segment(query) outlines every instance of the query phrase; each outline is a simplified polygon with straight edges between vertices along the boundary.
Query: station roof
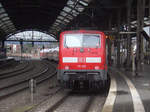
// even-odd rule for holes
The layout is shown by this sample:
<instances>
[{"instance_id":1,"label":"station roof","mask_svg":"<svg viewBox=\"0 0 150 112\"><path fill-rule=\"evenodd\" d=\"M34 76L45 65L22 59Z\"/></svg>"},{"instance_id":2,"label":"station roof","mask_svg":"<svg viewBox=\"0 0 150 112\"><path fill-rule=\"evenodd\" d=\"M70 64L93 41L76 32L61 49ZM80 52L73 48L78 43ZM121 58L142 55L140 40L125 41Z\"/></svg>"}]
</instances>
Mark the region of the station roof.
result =
<instances>
[{"instance_id":1,"label":"station roof","mask_svg":"<svg viewBox=\"0 0 150 112\"><path fill-rule=\"evenodd\" d=\"M122 10L121 16L123 17L121 20L121 24L125 24L126 22L126 13L128 6L127 7L127 2L128 0L1 0L0 3L0 39L5 38L9 35L17 32L22 31L29 29L34 29L47 33L56 37L56 39L59 39L58 34L62 31L67 29L71 29L79 27L87 28L96 27L100 30L105 31L103 30L108 30L108 22L111 17L112 19L112 28L116 26L117 24L117 11ZM131 2L132 6L132 24L131 24L133 28L136 27L136 1L138 0L129 0ZM145 20L145 24L149 25L148 12L148 6L146 6ZM149 4L149 0L146 0L145 4Z\"/></svg>"}]
</instances>

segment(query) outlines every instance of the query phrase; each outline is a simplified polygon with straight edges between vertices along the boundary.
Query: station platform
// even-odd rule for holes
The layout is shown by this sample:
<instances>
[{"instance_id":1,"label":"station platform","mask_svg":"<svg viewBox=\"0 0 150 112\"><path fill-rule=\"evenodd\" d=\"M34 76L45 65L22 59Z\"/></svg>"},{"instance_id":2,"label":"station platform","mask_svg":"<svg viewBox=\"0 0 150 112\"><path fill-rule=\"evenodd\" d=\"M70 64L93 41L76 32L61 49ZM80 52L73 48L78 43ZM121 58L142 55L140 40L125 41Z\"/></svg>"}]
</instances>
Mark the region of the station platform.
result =
<instances>
[{"instance_id":1,"label":"station platform","mask_svg":"<svg viewBox=\"0 0 150 112\"><path fill-rule=\"evenodd\" d=\"M0 61L1 62L13 60L15 59L12 57L7 57L5 58L1 58Z\"/></svg>"},{"instance_id":2,"label":"station platform","mask_svg":"<svg viewBox=\"0 0 150 112\"><path fill-rule=\"evenodd\" d=\"M111 83L109 93L105 103L104 108L102 112L107 112L105 111L114 112L150 112L150 65L146 64L144 64L142 68L142 70L137 73L133 73L132 71L128 71L124 68L121 68L119 69L115 67L110 67L109 70L111 79Z\"/></svg>"},{"instance_id":3,"label":"station platform","mask_svg":"<svg viewBox=\"0 0 150 112\"><path fill-rule=\"evenodd\" d=\"M1 58L0 61L0 69L4 69L3 68L7 69L7 66L11 64L13 64L14 60L14 58L10 57L6 57L8 58Z\"/></svg>"}]
</instances>

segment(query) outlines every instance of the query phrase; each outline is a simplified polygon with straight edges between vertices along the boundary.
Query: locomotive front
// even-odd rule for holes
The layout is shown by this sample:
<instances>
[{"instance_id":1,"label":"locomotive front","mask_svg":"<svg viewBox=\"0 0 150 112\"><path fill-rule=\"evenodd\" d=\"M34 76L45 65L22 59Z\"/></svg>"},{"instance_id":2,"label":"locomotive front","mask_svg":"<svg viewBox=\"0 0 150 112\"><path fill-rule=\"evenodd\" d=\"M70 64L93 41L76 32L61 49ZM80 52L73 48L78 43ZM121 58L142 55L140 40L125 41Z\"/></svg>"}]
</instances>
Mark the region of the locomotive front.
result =
<instances>
[{"instance_id":1,"label":"locomotive front","mask_svg":"<svg viewBox=\"0 0 150 112\"><path fill-rule=\"evenodd\" d=\"M61 86L65 87L66 88L86 87L91 88L100 86L105 84L105 83L107 79L107 73L106 54L105 41L105 37L104 33L97 31L93 31L80 30L76 31L70 31L62 32L60 38L59 57L59 64L58 69L57 78Z\"/></svg>"}]
</instances>

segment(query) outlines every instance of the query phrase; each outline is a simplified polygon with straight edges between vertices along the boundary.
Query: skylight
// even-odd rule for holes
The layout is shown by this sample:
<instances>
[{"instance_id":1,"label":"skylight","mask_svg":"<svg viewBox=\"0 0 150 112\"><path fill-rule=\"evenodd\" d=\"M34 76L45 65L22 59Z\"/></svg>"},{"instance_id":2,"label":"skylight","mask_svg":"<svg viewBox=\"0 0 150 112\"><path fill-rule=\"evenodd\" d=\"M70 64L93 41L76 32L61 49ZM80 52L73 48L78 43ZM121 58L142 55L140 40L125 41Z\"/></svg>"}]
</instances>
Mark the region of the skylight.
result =
<instances>
[{"instance_id":1,"label":"skylight","mask_svg":"<svg viewBox=\"0 0 150 112\"><path fill-rule=\"evenodd\" d=\"M53 25L50 27L49 32L54 33L52 34L57 34L57 32L63 30L64 27L65 29L65 25L66 27L69 22L70 22L77 16L82 12L84 11L85 7L87 7L89 3L91 0L68 0L67 4L66 5L62 10L60 13L60 14L57 18Z\"/></svg>"},{"instance_id":2,"label":"skylight","mask_svg":"<svg viewBox=\"0 0 150 112\"><path fill-rule=\"evenodd\" d=\"M3 7L1 3L0 4L0 28L2 29L7 33L9 33L15 31L16 29L13 24L8 15Z\"/></svg>"}]
</instances>

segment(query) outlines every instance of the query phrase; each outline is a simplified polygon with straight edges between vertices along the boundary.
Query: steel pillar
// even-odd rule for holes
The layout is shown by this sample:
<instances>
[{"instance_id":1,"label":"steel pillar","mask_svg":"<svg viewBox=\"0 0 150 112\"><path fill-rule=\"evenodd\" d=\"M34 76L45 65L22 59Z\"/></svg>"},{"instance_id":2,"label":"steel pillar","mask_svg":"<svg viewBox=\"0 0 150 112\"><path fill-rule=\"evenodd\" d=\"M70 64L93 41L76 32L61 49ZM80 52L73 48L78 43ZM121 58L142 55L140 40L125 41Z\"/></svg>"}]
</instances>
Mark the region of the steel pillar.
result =
<instances>
[{"instance_id":1,"label":"steel pillar","mask_svg":"<svg viewBox=\"0 0 150 112\"><path fill-rule=\"evenodd\" d=\"M23 47L23 39L20 39L21 52L21 61L22 59Z\"/></svg>"},{"instance_id":2,"label":"steel pillar","mask_svg":"<svg viewBox=\"0 0 150 112\"><path fill-rule=\"evenodd\" d=\"M141 41L141 55L140 53L141 57L141 61L144 62L144 36L142 34ZM145 0L142 0L142 7L143 5L142 10L142 15L141 19L142 23L142 31L144 26L144 22L145 10Z\"/></svg>"},{"instance_id":3,"label":"steel pillar","mask_svg":"<svg viewBox=\"0 0 150 112\"><path fill-rule=\"evenodd\" d=\"M0 40L0 48L4 49L5 47L5 40Z\"/></svg>"},{"instance_id":4,"label":"steel pillar","mask_svg":"<svg viewBox=\"0 0 150 112\"><path fill-rule=\"evenodd\" d=\"M127 68L130 68L131 60L131 35L129 34L127 34ZM130 32L131 31L131 27L130 23L131 19L130 20L131 16L131 0L128 0L127 11L127 22L128 30L126 31Z\"/></svg>"},{"instance_id":5,"label":"steel pillar","mask_svg":"<svg viewBox=\"0 0 150 112\"><path fill-rule=\"evenodd\" d=\"M144 11L145 7L144 9L145 4L145 0L138 0L137 3L137 49L136 56L136 60L135 60L137 64L137 69L138 71L141 67L141 63L143 56L143 45L142 47L143 43L142 45L143 41L143 38L141 33L143 29L144 15Z\"/></svg>"},{"instance_id":6,"label":"steel pillar","mask_svg":"<svg viewBox=\"0 0 150 112\"><path fill-rule=\"evenodd\" d=\"M5 40L3 40L2 43L2 49L6 48L5 47Z\"/></svg>"},{"instance_id":7,"label":"steel pillar","mask_svg":"<svg viewBox=\"0 0 150 112\"><path fill-rule=\"evenodd\" d=\"M118 29L117 40L118 40L117 43L117 66L119 69L120 65L120 33L119 35L120 29L120 24L121 20L120 22L121 16L121 9L118 9L118 20L117 18L118 22L117 29Z\"/></svg>"},{"instance_id":8,"label":"steel pillar","mask_svg":"<svg viewBox=\"0 0 150 112\"><path fill-rule=\"evenodd\" d=\"M111 65L112 64L111 57L111 53L112 55L111 50L112 43L109 37L107 43L108 41L108 65ZM112 15L109 20L108 26L110 31L111 31L111 27L112 17ZM111 36L110 33L109 36Z\"/></svg>"},{"instance_id":9,"label":"steel pillar","mask_svg":"<svg viewBox=\"0 0 150 112\"><path fill-rule=\"evenodd\" d=\"M149 21L150 19L150 0L149 2ZM149 35L150 33L150 26L149 28ZM150 39L148 44L149 44L150 47Z\"/></svg>"}]
</instances>

